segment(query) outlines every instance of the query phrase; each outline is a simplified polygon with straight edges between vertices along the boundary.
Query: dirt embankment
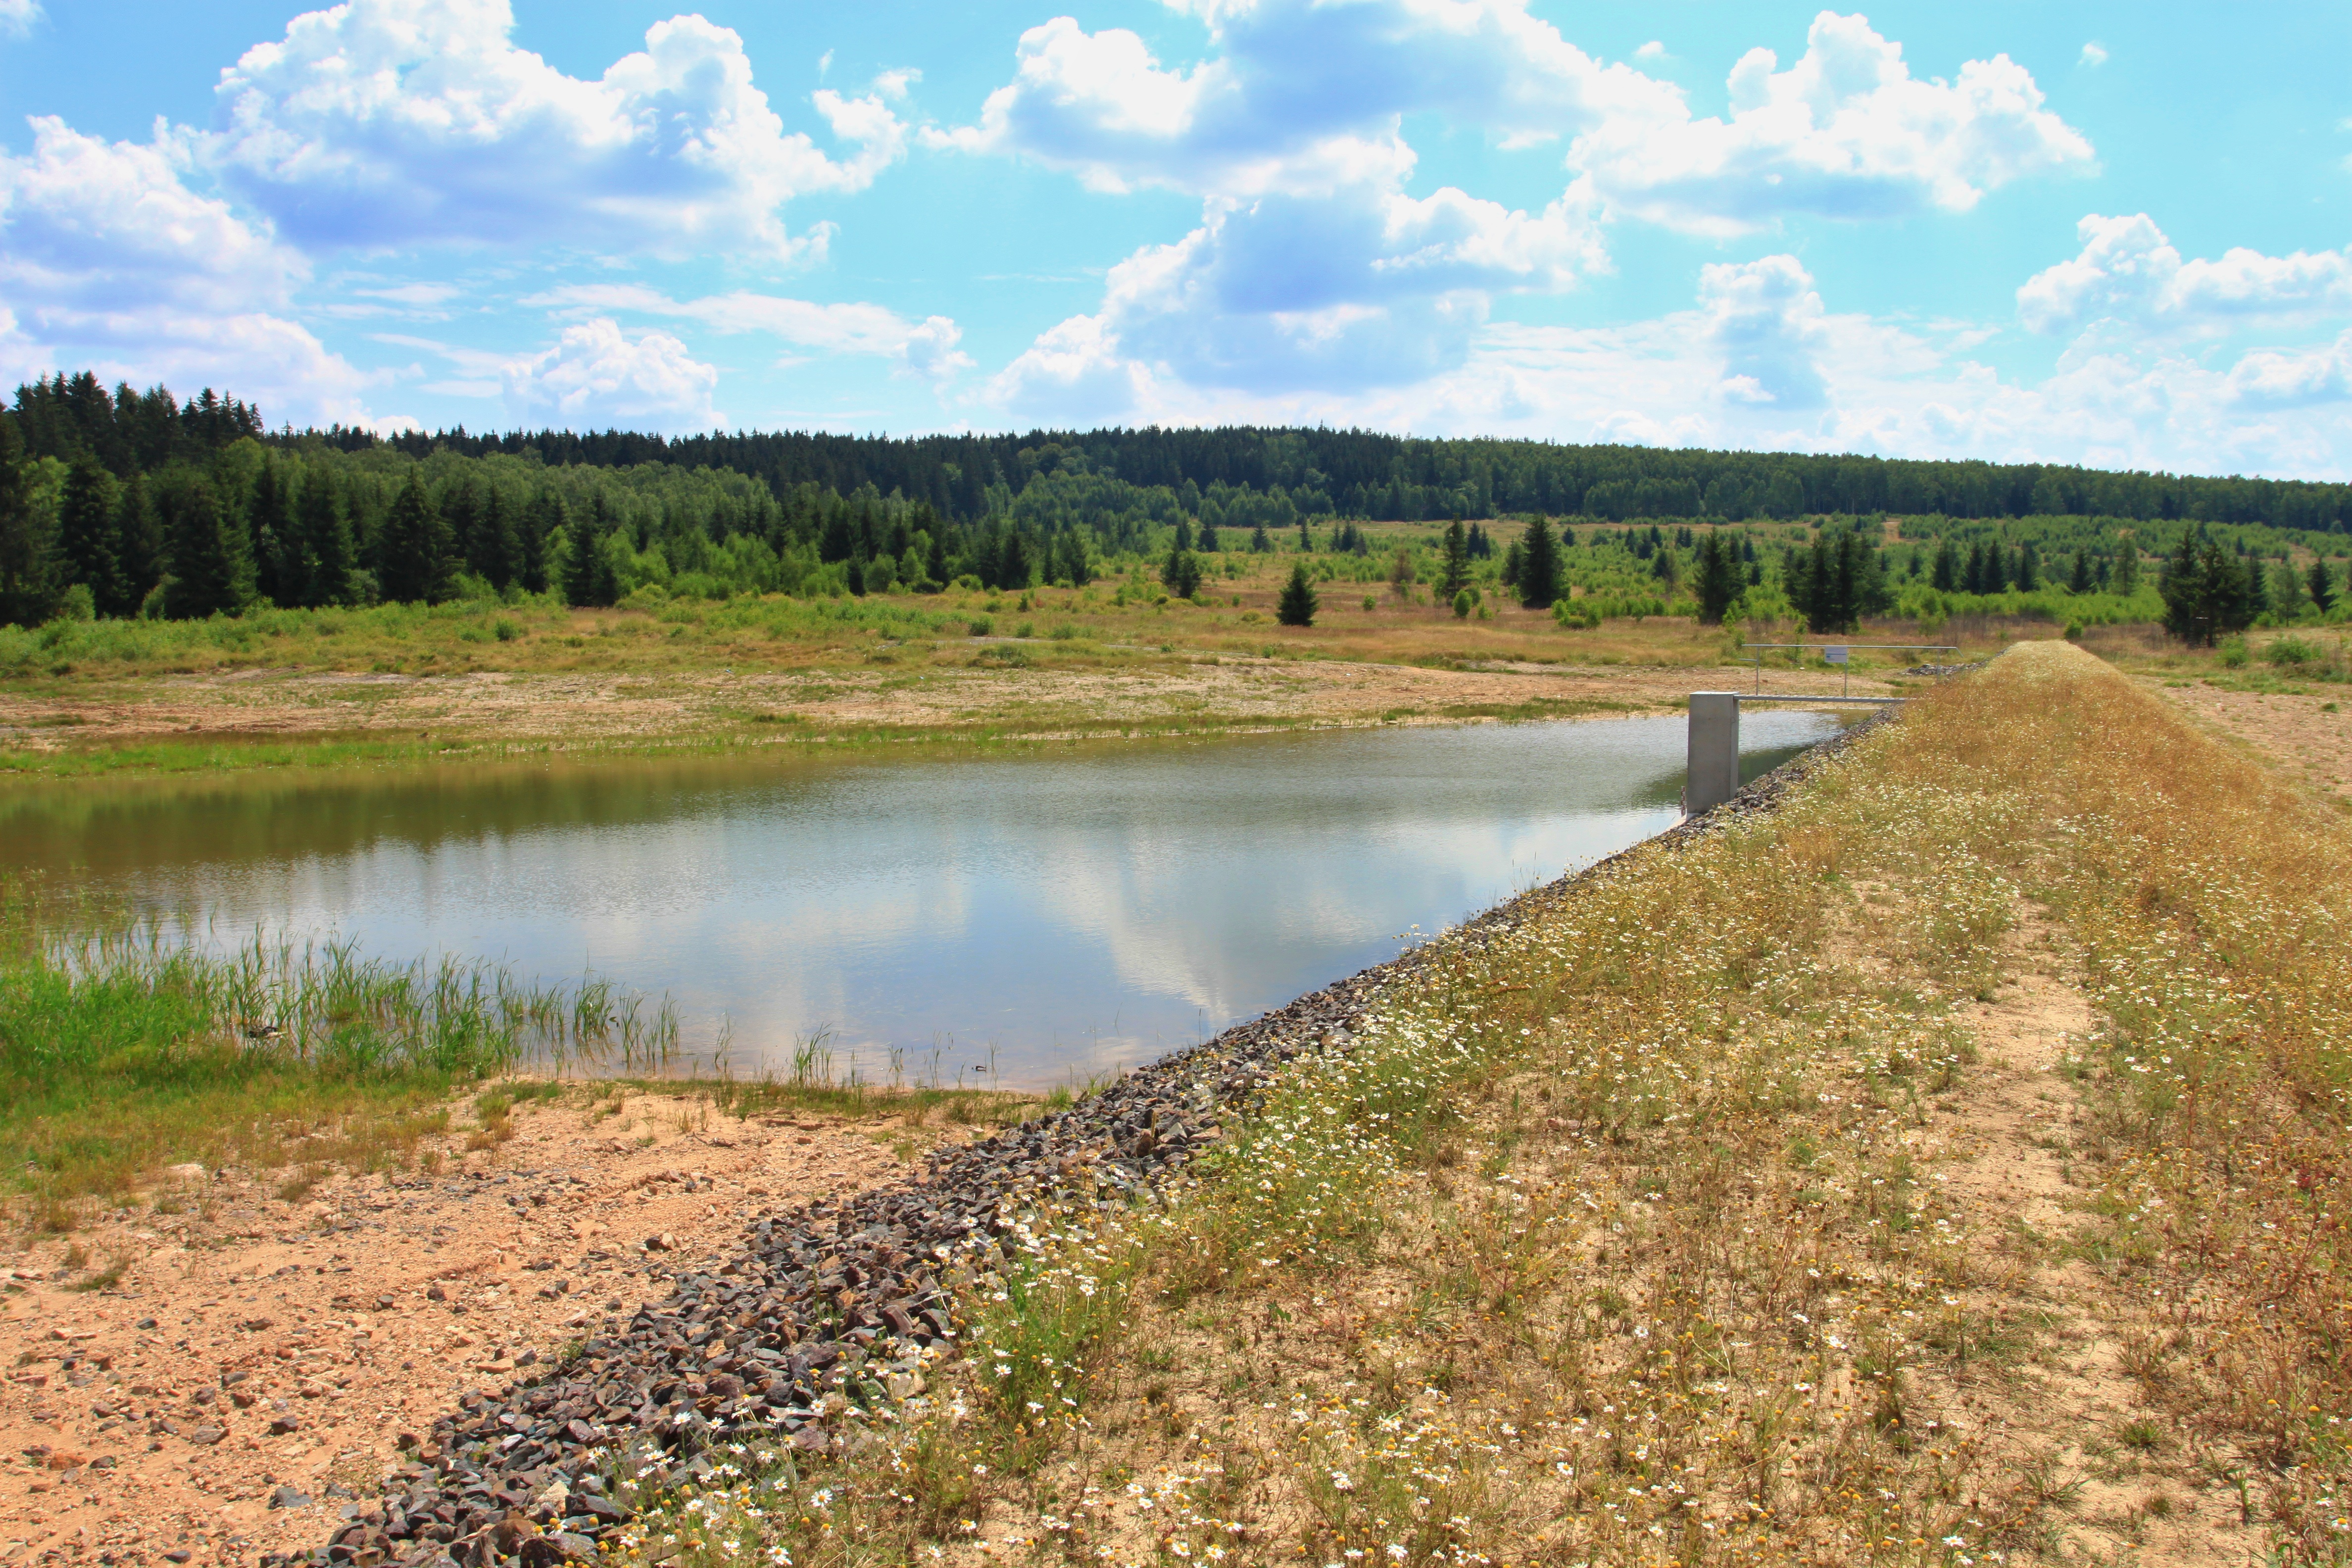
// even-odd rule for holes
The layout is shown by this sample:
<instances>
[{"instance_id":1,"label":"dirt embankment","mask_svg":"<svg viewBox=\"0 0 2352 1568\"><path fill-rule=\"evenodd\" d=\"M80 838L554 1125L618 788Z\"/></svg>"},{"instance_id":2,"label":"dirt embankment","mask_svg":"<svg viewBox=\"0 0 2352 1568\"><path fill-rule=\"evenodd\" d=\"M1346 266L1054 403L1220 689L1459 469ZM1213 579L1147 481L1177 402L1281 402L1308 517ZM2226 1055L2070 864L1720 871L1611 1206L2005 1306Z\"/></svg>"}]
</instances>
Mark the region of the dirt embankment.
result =
<instances>
[{"instance_id":1,"label":"dirt embankment","mask_svg":"<svg viewBox=\"0 0 2352 1568\"><path fill-rule=\"evenodd\" d=\"M2352 799L2352 711L2346 711L2347 700L2326 690L2296 693L2262 692L2223 689L2199 682L2163 682L2163 695L2222 733L2244 744L2293 776L2326 794Z\"/></svg>"},{"instance_id":2,"label":"dirt embankment","mask_svg":"<svg viewBox=\"0 0 2352 1568\"><path fill-rule=\"evenodd\" d=\"M668 1273L740 1241L746 1215L890 1180L916 1148L960 1129L907 1127L893 1116L731 1118L696 1097L636 1094L588 1126L577 1103L516 1106L511 1142L471 1155L454 1146L441 1169L325 1179L303 1193L271 1173L182 1172L160 1209L39 1242L4 1260L5 1310L0 1310L0 1563L252 1563L262 1552L316 1546L354 1496L372 1496L404 1434L421 1434L467 1389L493 1387L604 1318L664 1294Z\"/></svg>"}]
</instances>

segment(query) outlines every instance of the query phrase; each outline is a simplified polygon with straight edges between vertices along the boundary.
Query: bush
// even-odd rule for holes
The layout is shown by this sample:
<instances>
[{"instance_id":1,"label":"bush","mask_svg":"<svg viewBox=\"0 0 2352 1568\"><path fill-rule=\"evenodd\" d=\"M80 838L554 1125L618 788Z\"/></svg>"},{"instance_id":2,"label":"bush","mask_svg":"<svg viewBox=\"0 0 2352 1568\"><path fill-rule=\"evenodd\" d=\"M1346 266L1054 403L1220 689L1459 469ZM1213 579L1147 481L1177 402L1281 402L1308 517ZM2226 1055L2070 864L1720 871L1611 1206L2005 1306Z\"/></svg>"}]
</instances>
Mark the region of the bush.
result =
<instances>
[{"instance_id":1,"label":"bush","mask_svg":"<svg viewBox=\"0 0 2352 1568\"><path fill-rule=\"evenodd\" d=\"M984 616L971 618L967 624L968 635L976 637L982 637L993 635L994 624L992 618Z\"/></svg>"},{"instance_id":2,"label":"bush","mask_svg":"<svg viewBox=\"0 0 2352 1568\"><path fill-rule=\"evenodd\" d=\"M2233 637L2223 642L2219 648L2219 659L2223 668L2242 668L2248 662L2249 651L2245 639L2242 637Z\"/></svg>"},{"instance_id":3,"label":"bush","mask_svg":"<svg viewBox=\"0 0 2352 1568\"><path fill-rule=\"evenodd\" d=\"M2298 668L2319 662L2322 657L2321 649L2315 644L2298 637L2289 636L2272 640L2263 649L2263 658L2272 665L2285 668Z\"/></svg>"}]
</instances>

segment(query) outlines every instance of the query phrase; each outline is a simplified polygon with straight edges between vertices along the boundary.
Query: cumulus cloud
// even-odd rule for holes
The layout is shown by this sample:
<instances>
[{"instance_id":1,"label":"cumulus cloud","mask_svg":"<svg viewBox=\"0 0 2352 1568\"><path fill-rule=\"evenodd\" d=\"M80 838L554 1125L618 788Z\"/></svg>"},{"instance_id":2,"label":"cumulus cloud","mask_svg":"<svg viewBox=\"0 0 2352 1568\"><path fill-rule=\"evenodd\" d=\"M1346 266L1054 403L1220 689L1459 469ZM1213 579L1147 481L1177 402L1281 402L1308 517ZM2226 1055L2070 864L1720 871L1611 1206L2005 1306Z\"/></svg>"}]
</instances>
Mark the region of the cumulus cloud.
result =
<instances>
[{"instance_id":1,"label":"cumulus cloud","mask_svg":"<svg viewBox=\"0 0 2352 1568\"><path fill-rule=\"evenodd\" d=\"M1603 327L1547 327L1491 321L1473 327L1460 361L1423 379L1337 389L1199 385L1133 353L1103 317L1075 317L1048 333L989 389L1024 416L1179 424L1328 422L1440 436L1515 436L1558 440L2059 462L2210 473L2247 472L2327 479L2352 478L2352 332L2304 348L2263 349L2215 368L2155 337L2078 344L2043 378L2006 376L1973 356L1987 334L1975 322L1900 323L1832 308L1797 258L1784 254L1703 270L1691 309Z\"/></svg>"},{"instance_id":2,"label":"cumulus cloud","mask_svg":"<svg viewBox=\"0 0 2352 1568\"><path fill-rule=\"evenodd\" d=\"M521 303L571 312L625 311L690 320L723 333L765 332L797 347L823 353L875 355L897 360L913 374L943 379L970 367L972 362L957 349L962 333L952 319L935 315L915 323L883 307L866 303L822 304L742 289L681 301L640 285L593 284L566 286L524 299Z\"/></svg>"},{"instance_id":3,"label":"cumulus cloud","mask_svg":"<svg viewBox=\"0 0 2352 1568\"><path fill-rule=\"evenodd\" d=\"M1951 83L1912 78L1899 45L1875 33L1864 18L1822 12L1811 25L1805 53L1785 72L1770 49L1752 48L1736 64L1728 79L1732 113L1727 118L1693 117L1680 99L1611 117L1577 138L1568 163L1612 210L1685 231L1727 237L1758 230L1784 216L1801 213L1846 218L1886 218L1933 209L1966 212L1991 190L2032 174L2087 172L2094 162L2089 141L2049 110L2031 74L2006 56L1965 62Z\"/></svg>"},{"instance_id":4,"label":"cumulus cloud","mask_svg":"<svg viewBox=\"0 0 2352 1568\"><path fill-rule=\"evenodd\" d=\"M292 290L309 275L306 263L263 226L245 221L221 200L192 190L185 181L191 153L185 139L163 133L152 142L109 142L75 132L53 116L32 119L33 146L26 155L0 154L0 288L11 304L10 359L24 366L92 368L109 379L233 386L278 418L370 423L362 397L373 380L326 349L308 329L287 318Z\"/></svg>"},{"instance_id":5,"label":"cumulus cloud","mask_svg":"<svg viewBox=\"0 0 2352 1568\"><path fill-rule=\"evenodd\" d=\"M2126 216L2085 216L2078 224L2079 254L2035 275L2017 290L2020 317L2035 332L2074 334L2103 320L2186 331L2224 331L2250 322L2297 321L2340 316L2352 308L2352 249L2272 257L2246 247L2231 248L2218 260L2185 259L2145 213Z\"/></svg>"},{"instance_id":6,"label":"cumulus cloud","mask_svg":"<svg viewBox=\"0 0 2352 1568\"><path fill-rule=\"evenodd\" d=\"M795 254L778 211L795 195L861 190L904 150L906 130L879 97L815 93L814 106L854 154L836 161L803 133L789 133L757 87L738 34L692 15L649 27L645 50L622 58L594 81L571 78L509 41L514 21L508 0L349 0L295 18L280 41L256 46L223 74L207 156L224 182L304 247L398 247L436 242L572 244L667 252L716 245L749 245L780 259Z\"/></svg>"},{"instance_id":7,"label":"cumulus cloud","mask_svg":"<svg viewBox=\"0 0 2352 1568\"><path fill-rule=\"evenodd\" d=\"M1324 192L1362 181L1401 182L1414 159L1399 132L1398 116L1428 111L1507 136L1543 136L1673 100L1678 90L1623 66L1603 67L1526 11L1524 0L1365 0L1339 6L1298 0L1172 2L1207 23L1213 56L1187 68L1165 68L1137 33L1119 28L1089 34L1066 16L1031 28L1020 38L1014 80L991 94L976 125L929 135L935 144L1026 157L1076 173L1096 189L1123 190L1148 184L1229 196Z\"/></svg>"},{"instance_id":8,"label":"cumulus cloud","mask_svg":"<svg viewBox=\"0 0 2352 1568\"><path fill-rule=\"evenodd\" d=\"M2110 57L2106 48L2096 40L2085 42L2082 47L2078 58L2078 64L2095 68L2106 63Z\"/></svg>"},{"instance_id":9,"label":"cumulus cloud","mask_svg":"<svg viewBox=\"0 0 2352 1568\"><path fill-rule=\"evenodd\" d=\"M696 361L678 338L649 330L632 339L610 318L598 318L565 328L555 346L503 365L503 393L509 415L519 426L541 425L581 430L614 427L667 432L713 428L726 422L710 403L719 378L716 367Z\"/></svg>"},{"instance_id":10,"label":"cumulus cloud","mask_svg":"<svg viewBox=\"0 0 2352 1568\"><path fill-rule=\"evenodd\" d=\"M1066 16L1030 29L1020 41L1014 80L990 95L976 125L928 134L937 145L1033 157L1108 191L1151 184L1223 196L1324 193L1359 182L1401 183L1414 159L1400 131L1402 116L1434 113L1515 146L1572 135L1568 166L1612 210L1698 233L1743 234L1793 212L1864 218L1971 206L1990 190L2033 173L2088 169L2089 142L2048 109L2031 75L2006 56L1964 63L1953 82L1913 79L1896 45L1859 17L1822 11L1811 25L1805 54L1784 72L1769 49L1751 49L1732 71L1730 117L1695 117L1680 88L1623 65L1602 65L1526 10L1526 0L1365 0L1344 5L1305 0L1170 0L1209 25L1211 54L1189 68L1165 67L1137 34L1119 28L1089 34Z\"/></svg>"},{"instance_id":11,"label":"cumulus cloud","mask_svg":"<svg viewBox=\"0 0 2352 1568\"><path fill-rule=\"evenodd\" d=\"M1006 407L1063 416L1077 412L1075 387L1113 396L1133 392L1144 376L1269 392L1392 384L1427 377L1460 363L1496 289L1560 289L1603 262L1590 218L1562 203L1531 216L1447 188L1422 199L1374 189L1320 198L1283 195L1209 203L1202 225L1176 244L1145 247L1111 269L1099 313L1061 323L997 377L991 394Z\"/></svg>"}]
</instances>

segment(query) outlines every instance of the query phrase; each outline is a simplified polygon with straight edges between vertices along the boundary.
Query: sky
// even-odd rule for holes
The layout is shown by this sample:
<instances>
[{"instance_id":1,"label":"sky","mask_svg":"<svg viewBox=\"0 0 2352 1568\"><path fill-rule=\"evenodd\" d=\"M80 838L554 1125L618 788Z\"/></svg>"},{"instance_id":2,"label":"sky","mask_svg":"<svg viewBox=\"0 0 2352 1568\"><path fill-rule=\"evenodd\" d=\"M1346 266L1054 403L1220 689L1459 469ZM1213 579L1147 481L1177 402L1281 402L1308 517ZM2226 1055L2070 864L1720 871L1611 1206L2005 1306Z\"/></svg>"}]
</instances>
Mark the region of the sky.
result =
<instances>
[{"instance_id":1,"label":"sky","mask_svg":"<svg viewBox=\"0 0 2352 1568\"><path fill-rule=\"evenodd\" d=\"M61 370L249 398L273 425L918 432L1214 423L1319 423L1412 433L1958 458L2347 479L2352 461L2352 5L1978 0L1831 10L1759 0L968 0L842 5L718 0L688 13L643 0L359 0L317 11L257 0L0 0L0 385Z\"/></svg>"}]
</instances>

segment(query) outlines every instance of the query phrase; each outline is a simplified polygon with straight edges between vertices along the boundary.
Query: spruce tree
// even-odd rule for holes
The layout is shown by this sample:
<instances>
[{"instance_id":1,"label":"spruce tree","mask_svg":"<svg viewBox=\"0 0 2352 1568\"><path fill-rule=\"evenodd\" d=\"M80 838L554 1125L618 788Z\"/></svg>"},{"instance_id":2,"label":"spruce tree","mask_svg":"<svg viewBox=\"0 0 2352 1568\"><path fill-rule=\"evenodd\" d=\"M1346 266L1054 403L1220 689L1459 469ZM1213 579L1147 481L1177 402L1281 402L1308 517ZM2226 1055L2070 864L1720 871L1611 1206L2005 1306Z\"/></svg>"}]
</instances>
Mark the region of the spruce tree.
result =
<instances>
[{"instance_id":1,"label":"spruce tree","mask_svg":"<svg viewBox=\"0 0 2352 1568\"><path fill-rule=\"evenodd\" d=\"M569 525L563 588L565 600L572 605L583 607L603 605L612 602L603 595L601 578L611 571L604 560L603 537L599 526L607 508L602 494L598 495L593 510L572 517Z\"/></svg>"},{"instance_id":2,"label":"spruce tree","mask_svg":"<svg viewBox=\"0 0 2352 1568\"><path fill-rule=\"evenodd\" d=\"M299 603L309 608L347 605L353 599L352 577L357 553L349 519L331 479L322 468L311 468L304 476L298 504L296 528L299 541L302 574Z\"/></svg>"},{"instance_id":3,"label":"spruce tree","mask_svg":"<svg viewBox=\"0 0 2352 1568\"><path fill-rule=\"evenodd\" d=\"M2027 541L2019 547L2016 561L2015 585L2020 592L2034 592L2040 587L2039 563L2036 552L2032 542Z\"/></svg>"},{"instance_id":4,"label":"spruce tree","mask_svg":"<svg viewBox=\"0 0 2352 1568\"><path fill-rule=\"evenodd\" d=\"M927 576L931 581L944 586L949 579L949 565L945 523L932 533L926 568Z\"/></svg>"},{"instance_id":5,"label":"spruce tree","mask_svg":"<svg viewBox=\"0 0 2352 1568\"><path fill-rule=\"evenodd\" d=\"M67 581L88 585L98 616L121 616L137 606L123 605L126 595L118 552L111 478L94 458L84 456L74 462L67 476L59 503L58 550Z\"/></svg>"},{"instance_id":6,"label":"spruce tree","mask_svg":"<svg viewBox=\"0 0 2352 1568\"><path fill-rule=\"evenodd\" d=\"M481 500L470 476L462 476L440 491L437 502L442 522L467 572L488 579L480 520Z\"/></svg>"},{"instance_id":7,"label":"spruce tree","mask_svg":"<svg viewBox=\"0 0 2352 1568\"><path fill-rule=\"evenodd\" d=\"M380 588L385 600L400 603L430 602L445 595L449 564L441 520L415 469L412 468L385 520L380 551Z\"/></svg>"},{"instance_id":8,"label":"spruce tree","mask_svg":"<svg viewBox=\"0 0 2352 1568\"><path fill-rule=\"evenodd\" d=\"M1280 595L1277 605L1277 620L1284 626L1310 626L1320 604L1307 573L1306 563L1302 560L1295 563L1293 571Z\"/></svg>"},{"instance_id":9,"label":"spruce tree","mask_svg":"<svg viewBox=\"0 0 2352 1568\"><path fill-rule=\"evenodd\" d=\"M1024 590L1031 586L1032 570L1027 547L1021 533L1015 529L1005 533L1000 553L998 566L999 586L1008 590Z\"/></svg>"},{"instance_id":10,"label":"spruce tree","mask_svg":"<svg viewBox=\"0 0 2352 1568\"><path fill-rule=\"evenodd\" d=\"M1190 551L1193 545L1192 530L1189 520L1180 513L1175 522L1173 550L1180 552Z\"/></svg>"},{"instance_id":11,"label":"spruce tree","mask_svg":"<svg viewBox=\"0 0 2352 1568\"><path fill-rule=\"evenodd\" d=\"M551 542L569 530L568 510L560 495L551 489L541 489L526 513L520 532L520 550L516 577L527 593L544 593L549 585L545 564L547 550Z\"/></svg>"},{"instance_id":12,"label":"spruce tree","mask_svg":"<svg viewBox=\"0 0 2352 1568\"><path fill-rule=\"evenodd\" d=\"M1698 542L1694 587L1698 602L1698 618L1701 625L1721 625L1730 605L1738 599L1744 589L1743 576L1732 548L1718 531L1710 531Z\"/></svg>"},{"instance_id":13,"label":"spruce tree","mask_svg":"<svg viewBox=\"0 0 2352 1568\"><path fill-rule=\"evenodd\" d=\"M1221 548L1218 532L1214 524L1204 515L1201 521L1194 547L1198 551L1204 553L1217 553Z\"/></svg>"},{"instance_id":14,"label":"spruce tree","mask_svg":"<svg viewBox=\"0 0 2352 1568\"><path fill-rule=\"evenodd\" d=\"M2074 555L2068 584L2069 593L2080 595L2091 592L2093 587L2093 572L2088 549L2078 549Z\"/></svg>"},{"instance_id":15,"label":"spruce tree","mask_svg":"<svg viewBox=\"0 0 2352 1568\"><path fill-rule=\"evenodd\" d=\"M2242 557L2234 563L2239 603L2240 626L2250 626L2271 609L2269 591L2262 562L2259 557Z\"/></svg>"},{"instance_id":16,"label":"spruce tree","mask_svg":"<svg viewBox=\"0 0 2352 1568\"><path fill-rule=\"evenodd\" d=\"M1561 595L1562 563L1556 540L1545 517L1538 513L1531 517L1521 542L1522 552L1517 588L1524 606L1535 609L1546 609Z\"/></svg>"},{"instance_id":17,"label":"spruce tree","mask_svg":"<svg viewBox=\"0 0 2352 1568\"><path fill-rule=\"evenodd\" d=\"M226 513L215 487L206 479L192 479L166 493L163 508L171 568L166 584L165 612L173 618L190 619L233 612L242 606L245 575L237 535L243 531Z\"/></svg>"},{"instance_id":18,"label":"spruce tree","mask_svg":"<svg viewBox=\"0 0 2352 1568\"><path fill-rule=\"evenodd\" d=\"M1269 535L1262 519L1257 523L1252 535L1250 547L1253 552L1261 553L1271 552L1273 548Z\"/></svg>"},{"instance_id":19,"label":"spruce tree","mask_svg":"<svg viewBox=\"0 0 2352 1568\"><path fill-rule=\"evenodd\" d=\"M54 606L54 576L50 545L33 505L29 480L15 418L0 417L0 624L37 625L47 617Z\"/></svg>"},{"instance_id":20,"label":"spruce tree","mask_svg":"<svg viewBox=\"0 0 2352 1568\"><path fill-rule=\"evenodd\" d=\"M124 615L136 614L144 607L149 595L159 586L165 574L167 563L163 531L144 476L134 472L122 487L114 517L114 547L123 586Z\"/></svg>"},{"instance_id":21,"label":"spruce tree","mask_svg":"<svg viewBox=\"0 0 2352 1568\"><path fill-rule=\"evenodd\" d=\"M2320 615L2325 616L2333 606L2336 595L2336 588L2325 558L2315 557L2306 578L2305 587L2309 599Z\"/></svg>"},{"instance_id":22,"label":"spruce tree","mask_svg":"<svg viewBox=\"0 0 2352 1568\"><path fill-rule=\"evenodd\" d=\"M1965 569L1957 543L1948 535L1939 542L1934 558L1930 579L1931 586L1940 593L1959 592Z\"/></svg>"},{"instance_id":23,"label":"spruce tree","mask_svg":"<svg viewBox=\"0 0 2352 1568\"><path fill-rule=\"evenodd\" d=\"M293 605L300 599L302 576L290 485L280 469L274 455L266 456L263 467L256 476L247 510L248 545L254 565L256 592L275 605Z\"/></svg>"},{"instance_id":24,"label":"spruce tree","mask_svg":"<svg viewBox=\"0 0 2352 1568\"><path fill-rule=\"evenodd\" d=\"M466 557L472 570L501 593L519 577L522 552L513 513L499 489L492 483L477 513L473 539L466 547Z\"/></svg>"},{"instance_id":25,"label":"spruce tree","mask_svg":"<svg viewBox=\"0 0 2352 1568\"><path fill-rule=\"evenodd\" d=\"M1187 549L1172 548L1161 572L1162 583L1175 597L1189 599L1198 593L1202 580L1202 568L1197 557Z\"/></svg>"},{"instance_id":26,"label":"spruce tree","mask_svg":"<svg viewBox=\"0 0 2352 1568\"><path fill-rule=\"evenodd\" d=\"M1469 583L1467 536L1463 523L1458 517L1449 523L1444 536L1440 574L1440 590L1443 597L1450 601L1456 597Z\"/></svg>"},{"instance_id":27,"label":"spruce tree","mask_svg":"<svg viewBox=\"0 0 2352 1568\"><path fill-rule=\"evenodd\" d=\"M2136 538L2123 540L2116 559L2110 591L2127 597L2136 593L2140 574L2139 548Z\"/></svg>"}]
</instances>

